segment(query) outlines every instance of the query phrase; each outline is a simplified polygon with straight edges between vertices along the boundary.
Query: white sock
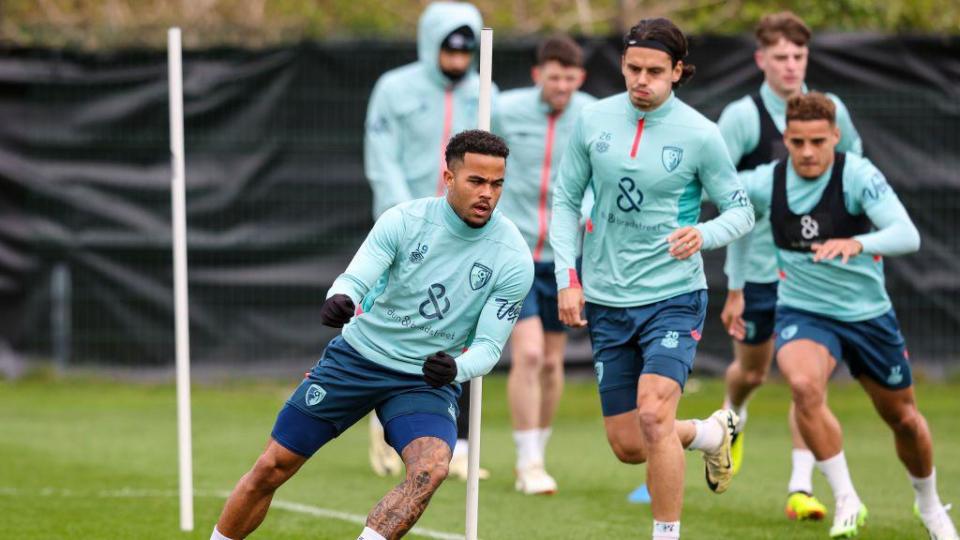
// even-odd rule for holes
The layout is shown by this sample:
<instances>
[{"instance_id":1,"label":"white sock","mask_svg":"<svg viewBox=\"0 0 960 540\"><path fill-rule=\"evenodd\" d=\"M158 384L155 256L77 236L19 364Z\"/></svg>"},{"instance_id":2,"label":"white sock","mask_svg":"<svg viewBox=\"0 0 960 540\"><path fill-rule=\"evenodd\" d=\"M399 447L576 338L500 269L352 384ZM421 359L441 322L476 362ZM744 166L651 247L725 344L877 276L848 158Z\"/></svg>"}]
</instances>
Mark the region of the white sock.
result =
<instances>
[{"instance_id":1,"label":"white sock","mask_svg":"<svg viewBox=\"0 0 960 540\"><path fill-rule=\"evenodd\" d=\"M386 538L379 533L373 530L366 526L361 533L357 540L386 540Z\"/></svg>"},{"instance_id":2,"label":"white sock","mask_svg":"<svg viewBox=\"0 0 960 540\"><path fill-rule=\"evenodd\" d=\"M856 502L860 500L853 486L843 451L840 453L828 459L821 461L817 461L816 465L826 477L832 489L834 495L834 499L839 502L846 497L853 497Z\"/></svg>"},{"instance_id":3,"label":"white sock","mask_svg":"<svg viewBox=\"0 0 960 540\"><path fill-rule=\"evenodd\" d=\"M706 420L693 419L692 421L696 428L696 433L694 438L687 449L690 450L701 450L707 452L715 451L719 448L723 441L724 433L725 428L720 426L717 422L710 419Z\"/></svg>"},{"instance_id":4,"label":"white sock","mask_svg":"<svg viewBox=\"0 0 960 540\"><path fill-rule=\"evenodd\" d=\"M468 454L469 443L467 439L457 439L453 452L453 457L464 456Z\"/></svg>"},{"instance_id":5,"label":"white sock","mask_svg":"<svg viewBox=\"0 0 960 540\"><path fill-rule=\"evenodd\" d=\"M723 408L733 410L737 415L739 419L738 423L735 429L735 434L743 431L747 421L748 414L747 410L748 404L748 400L745 400L740 406L734 406L728 395L724 401Z\"/></svg>"},{"instance_id":6,"label":"white sock","mask_svg":"<svg viewBox=\"0 0 960 540\"><path fill-rule=\"evenodd\" d=\"M538 429L531 429L529 430L518 430L513 432L513 436L517 450L517 455L516 466L518 470L524 469L531 464L542 461L542 457L540 454L540 434Z\"/></svg>"},{"instance_id":7,"label":"white sock","mask_svg":"<svg viewBox=\"0 0 960 540\"><path fill-rule=\"evenodd\" d=\"M210 540L231 540L231 539L221 534L215 526L215 527L212 534L210 538Z\"/></svg>"},{"instance_id":8,"label":"white sock","mask_svg":"<svg viewBox=\"0 0 960 540\"><path fill-rule=\"evenodd\" d=\"M908 474L916 495L916 500L920 513L929 515L943 507L936 489L936 473L935 468L929 477L923 478L918 478Z\"/></svg>"},{"instance_id":9,"label":"white sock","mask_svg":"<svg viewBox=\"0 0 960 540\"><path fill-rule=\"evenodd\" d=\"M540 455L541 461L545 461L545 452L550 438L552 434L552 427L547 427L538 429L539 435L539 439Z\"/></svg>"},{"instance_id":10,"label":"white sock","mask_svg":"<svg viewBox=\"0 0 960 540\"><path fill-rule=\"evenodd\" d=\"M654 520L653 531L653 540L671 540L680 538L680 521L670 522L662 522Z\"/></svg>"},{"instance_id":11,"label":"white sock","mask_svg":"<svg viewBox=\"0 0 960 540\"><path fill-rule=\"evenodd\" d=\"M794 448L792 451L792 471L788 487L788 493L801 492L809 494L813 494L812 475L816 461L815 457L811 451L807 449L800 449Z\"/></svg>"}]
</instances>

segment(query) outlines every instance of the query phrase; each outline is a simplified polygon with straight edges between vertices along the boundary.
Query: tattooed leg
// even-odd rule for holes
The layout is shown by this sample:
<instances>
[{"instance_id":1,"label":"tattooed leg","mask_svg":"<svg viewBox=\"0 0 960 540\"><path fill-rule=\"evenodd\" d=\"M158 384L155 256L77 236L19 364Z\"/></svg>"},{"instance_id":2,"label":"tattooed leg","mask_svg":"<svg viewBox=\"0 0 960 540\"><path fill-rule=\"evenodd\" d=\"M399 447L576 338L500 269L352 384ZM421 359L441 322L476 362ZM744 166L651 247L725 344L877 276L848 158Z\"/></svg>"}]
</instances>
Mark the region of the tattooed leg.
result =
<instances>
[{"instance_id":1,"label":"tattooed leg","mask_svg":"<svg viewBox=\"0 0 960 540\"><path fill-rule=\"evenodd\" d=\"M442 439L431 437L422 437L414 440L403 449L402 458L406 466L406 477L402 482L384 496L368 516L366 526L376 531L388 540L394 540L400 538L410 530L423 513L430 499L447 475L451 452L447 444Z\"/></svg>"}]
</instances>

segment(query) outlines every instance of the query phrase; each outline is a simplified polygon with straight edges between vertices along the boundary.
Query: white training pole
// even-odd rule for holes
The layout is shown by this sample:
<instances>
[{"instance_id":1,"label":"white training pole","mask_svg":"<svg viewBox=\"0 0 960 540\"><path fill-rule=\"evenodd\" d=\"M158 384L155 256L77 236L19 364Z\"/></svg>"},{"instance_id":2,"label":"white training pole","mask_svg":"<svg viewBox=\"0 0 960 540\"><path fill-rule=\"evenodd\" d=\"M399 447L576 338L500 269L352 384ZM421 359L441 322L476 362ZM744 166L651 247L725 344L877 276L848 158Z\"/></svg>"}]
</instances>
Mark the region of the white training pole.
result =
<instances>
[{"instance_id":1,"label":"white training pole","mask_svg":"<svg viewBox=\"0 0 960 540\"><path fill-rule=\"evenodd\" d=\"M478 536L479 474L482 401L482 377L477 377L471 380L470 412L469 423L468 468L466 503L466 540L477 540ZM492 28L482 28L480 36L480 77L478 119L478 129L488 131L490 127L492 72L492 52L493 32Z\"/></svg>"},{"instance_id":2,"label":"white training pole","mask_svg":"<svg viewBox=\"0 0 960 540\"><path fill-rule=\"evenodd\" d=\"M180 28L170 28L168 32L168 53L169 99L172 175L171 188L174 277L177 402L178 436L180 526L182 531L192 531L194 527L190 387L189 318L188 307L186 235L184 129L183 114L181 32Z\"/></svg>"}]
</instances>

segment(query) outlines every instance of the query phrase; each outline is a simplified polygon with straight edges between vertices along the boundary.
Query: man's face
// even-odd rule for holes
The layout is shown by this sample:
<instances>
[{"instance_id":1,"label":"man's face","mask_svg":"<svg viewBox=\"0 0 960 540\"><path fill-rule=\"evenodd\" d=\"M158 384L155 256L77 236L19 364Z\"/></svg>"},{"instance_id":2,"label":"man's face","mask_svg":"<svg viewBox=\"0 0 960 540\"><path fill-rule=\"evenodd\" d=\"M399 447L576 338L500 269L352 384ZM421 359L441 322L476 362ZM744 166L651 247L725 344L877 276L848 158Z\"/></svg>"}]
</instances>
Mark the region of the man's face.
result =
<instances>
[{"instance_id":1,"label":"man's face","mask_svg":"<svg viewBox=\"0 0 960 540\"><path fill-rule=\"evenodd\" d=\"M503 187L506 161L504 158L467 152L462 162L453 161L452 168L444 171L444 177L447 188L447 200L460 218L470 226L476 228L484 226L489 220L501 196Z\"/></svg>"},{"instance_id":2,"label":"man's face","mask_svg":"<svg viewBox=\"0 0 960 540\"><path fill-rule=\"evenodd\" d=\"M789 120L784 133L784 142L790 154L794 169L801 178L814 179L822 175L833 163L835 148L839 141L840 137L839 129L826 120Z\"/></svg>"},{"instance_id":3,"label":"man's face","mask_svg":"<svg viewBox=\"0 0 960 540\"><path fill-rule=\"evenodd\" d=\"M622 70L631 103L640 110L647 111L654 110L667 99L672 89L673 83L678 82L682 74L682 61L678 61L676 66L672 66L671 57L665 52L659 50L642 47L628 47L622 58Z\"/></svg>"},{"instance_id":4,"label":"man's face","mask_svg":"<svg viewBox=\"0 0 960 540\"><path fill-rule=\"evenodd\" d=\"M572 66L565 66L556 60L550 60L541 65L534 67L532 71L533 81L541 87L541 97L549 106L552 111L557 112L563 111L569 103L574 92L578 90L584 82L585 72L583 68Z\"/></svg>"},{"instance_id":5,"label":"man's face","mask_svg":"<svg viewBox=\"0 0 960 540\"><path fill-rule=\"evenodd\" d=\"M799 94L803 86L808 60L808 49L806 45L800 46L782 37L776 44L762 48L755 52L755 59L758 66L763 72L766 81L778 95L787 97Z\"/></svg>"},{"instance_id":6,"label":"man's face","mask_svg":"<svg viewBox=\"0 0 960 540\"><path fill-rule=\"evenodd\" d=\"M463 77L471 65L473 58L473 53L468 51L460 51L444 49L441 48L438 59L440 70L449 78L456 81Z\"/></svg>"}]
</instances>

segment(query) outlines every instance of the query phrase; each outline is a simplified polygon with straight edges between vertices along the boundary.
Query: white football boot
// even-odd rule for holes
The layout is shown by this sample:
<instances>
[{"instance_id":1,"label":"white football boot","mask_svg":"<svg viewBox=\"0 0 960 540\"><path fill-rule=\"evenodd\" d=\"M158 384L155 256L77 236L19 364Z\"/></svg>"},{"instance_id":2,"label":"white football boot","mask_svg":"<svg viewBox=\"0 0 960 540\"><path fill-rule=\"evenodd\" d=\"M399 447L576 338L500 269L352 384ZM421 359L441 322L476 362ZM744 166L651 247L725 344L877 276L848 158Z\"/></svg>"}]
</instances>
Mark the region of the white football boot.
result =
<instances>
[{"instance_id":1,"label":"white football boot","mask_svg":"<svg viewBox=\"0 0 960 540\"><path fill-rule=\"evenodd\" d=\"M739 420L738 416L731 410L723 409L714 412L707 421L714 421L720 424L724 431L722 443L716 451L710 452L703 452L703 457L705 464L705 479L710 490L719 494L726 491L733 478L733 468L731 450L733 435Z\"/></svg>"},{"instance_id":2,"label":"white football boot","mask_svg":"<svg viewBox=\"0 0 960 540\"><path fill-rule=\"evenodd\" d=\"M515 490L527 495L549 495L557 492L557 482L546 472L543 463L534 462L523 468L517 468L516 473Z\"/></svg>"}]
</instances>

